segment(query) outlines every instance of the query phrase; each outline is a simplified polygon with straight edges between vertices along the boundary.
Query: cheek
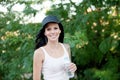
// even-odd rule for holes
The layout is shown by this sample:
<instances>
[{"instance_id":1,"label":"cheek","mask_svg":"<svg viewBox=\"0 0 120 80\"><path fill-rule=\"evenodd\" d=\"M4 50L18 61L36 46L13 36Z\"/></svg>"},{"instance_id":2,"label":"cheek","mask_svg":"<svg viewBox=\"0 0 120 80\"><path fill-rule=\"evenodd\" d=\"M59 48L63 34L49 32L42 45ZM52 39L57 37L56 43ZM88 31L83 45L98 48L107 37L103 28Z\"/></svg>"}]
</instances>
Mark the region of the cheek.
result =
<instances>
[{"instance_id":1,"label":"cheek","mask_svg":"<svg viewBox=\"0 0 120 80\"><path fill-rule=\"evenodd\" d=\"M59 30L59 35L61 32L61 30Z\"/></svg>"},{"instance_id":2,"label":"cheek","mask_svg":"<svg viewBox=\"0 0 120 80\"><path fill-rule=\"evenodd\" d=\"M47 32L45 32L44 35L47 36Z\"/></svg>"}]
</instances>

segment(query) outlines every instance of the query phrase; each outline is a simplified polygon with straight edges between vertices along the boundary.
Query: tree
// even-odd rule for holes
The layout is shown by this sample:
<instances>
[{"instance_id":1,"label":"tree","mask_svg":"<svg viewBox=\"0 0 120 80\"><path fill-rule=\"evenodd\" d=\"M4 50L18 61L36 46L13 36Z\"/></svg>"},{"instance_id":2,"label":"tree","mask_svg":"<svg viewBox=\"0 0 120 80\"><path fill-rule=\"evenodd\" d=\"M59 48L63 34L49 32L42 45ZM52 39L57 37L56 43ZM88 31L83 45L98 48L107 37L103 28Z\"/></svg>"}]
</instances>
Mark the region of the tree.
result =
<instances>
[{"instance_id":1,"label":"tree","mask_svg":"<svg viewBox=\"0 0 120 80\"><path fill-rule=\"evenodd\" d=\"M37 1L28 0L30 1L14 0L10 0L6 1L2 0L1 2L0 0L0 5L4 6L2 7L7 7L7 12L0 12L0 33L1 31L0 36L0 80L32 80L32 62L34 47L34 40L36 32L40 24L31 24L33 23L26 24L26 23L30 17L35 16L37 12L38 11L31 7L31 5L36 4L41 4L41 2L36 0ZM16 4L25 5L25 7L23 11L22 12L14 11L12 9ZM23 18L27 16L29 18L26 20Z\"/></svg>"},{"instance_id":2,"label":"tree","mask_svg":"<svg viewBox=\"0 0 120 80\"><path fill-rule=\"evenodd\" d=\"M72 55L72 59L77 65L78 69L76 73L76 77L70 80L119 80L120 78L120 69L119 71L120 63L120 29L119 25L120 21L120 13L119 9L120 1L118 0L84 0L81 2L74 2L70 0L67 2L61 0L61 2L56 4L53 4L52 8L45 14L48 15L56 15L60 18L62 23L63 23L65 31L65 41L63 42L69 43L71 46ZM32 80L32 59L34 48L34 42L33 42L36 34L39 29L40 24L38 23L33 24L31 23L27 24L24 22L27 22L23 18L26 16L30 17L35 16L38 11L30 6L33 4L37 4L40 5L45 0L34 0L36 1L31 0L27 1L17 0L16 1L10 0L7 1L1 0L0 4L7 7L8 12L0 12L0 33L1 31L0 38L0 70L0 80ZM25 6L24 10L20 13L15 11L12 11L12 7L16 4L24 4ZM21 23L22 20L22 25Z\"/></svg>"}]
</instances>

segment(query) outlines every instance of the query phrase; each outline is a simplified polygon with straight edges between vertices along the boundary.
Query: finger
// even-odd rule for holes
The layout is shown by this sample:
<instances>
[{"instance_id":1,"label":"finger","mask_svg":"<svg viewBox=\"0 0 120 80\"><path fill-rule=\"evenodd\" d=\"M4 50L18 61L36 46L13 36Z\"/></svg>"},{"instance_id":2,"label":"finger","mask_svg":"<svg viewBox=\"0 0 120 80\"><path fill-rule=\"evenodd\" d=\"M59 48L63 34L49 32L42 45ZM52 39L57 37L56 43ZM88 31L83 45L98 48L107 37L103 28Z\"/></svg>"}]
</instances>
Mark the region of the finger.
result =
<instances>
[{"instance_id":1,"label":"finger","mask_svg":"<svg viewBox=\"0 0 120 80\"><path fill-rule=\"evenodd\" d=\"M76 65L73 63L71 63L70 67L70 71L75 72L77 69Z\"/></svg>"}]
</instances>

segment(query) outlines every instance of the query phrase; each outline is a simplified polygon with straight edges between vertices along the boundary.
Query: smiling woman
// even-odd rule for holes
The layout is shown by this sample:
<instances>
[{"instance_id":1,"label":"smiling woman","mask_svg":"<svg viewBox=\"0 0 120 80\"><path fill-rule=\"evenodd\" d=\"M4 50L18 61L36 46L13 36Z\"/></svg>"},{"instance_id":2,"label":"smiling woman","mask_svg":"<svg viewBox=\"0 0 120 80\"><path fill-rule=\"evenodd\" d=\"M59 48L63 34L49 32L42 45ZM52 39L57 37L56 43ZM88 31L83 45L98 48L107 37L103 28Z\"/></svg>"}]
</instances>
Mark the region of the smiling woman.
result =
<instances>
[{"instance_id":1,"label":"smiling woman","mask_svg":"<svg viewBox=\"0 0 120 80\"><path fill-rule=\"evenodd\" d=\"M61 29L60 31L59 26L57 23L50 23L46 25L45 34L46 38L47 36L48 42L51 41L57 40L58 41L57 39L59 38L59 34L61 33Z\"/></svg>"},{"instance_id":2,"label":"smiling woman","mask_svg":"<svg viewBox=\"0 0 120 80\"><path fill-rule=\"evenodd\" d=\"M42 22L42 28L38 34L36 38L36 47L34 52L33 61L33 80L41 80L41 75L43 75L43 79L46 80L69 80L70 77L68 75L68 71L65 70L65 61L63 60L67 59L69 66L68 65L69 72L75 73L73 72L75 72L77 68L75 64L71 62L70 57L70 46L67 44L63 43L64 35L64 30L62 25L56 16L48 16L44 18Z\"/></svg>"}]
</instances>

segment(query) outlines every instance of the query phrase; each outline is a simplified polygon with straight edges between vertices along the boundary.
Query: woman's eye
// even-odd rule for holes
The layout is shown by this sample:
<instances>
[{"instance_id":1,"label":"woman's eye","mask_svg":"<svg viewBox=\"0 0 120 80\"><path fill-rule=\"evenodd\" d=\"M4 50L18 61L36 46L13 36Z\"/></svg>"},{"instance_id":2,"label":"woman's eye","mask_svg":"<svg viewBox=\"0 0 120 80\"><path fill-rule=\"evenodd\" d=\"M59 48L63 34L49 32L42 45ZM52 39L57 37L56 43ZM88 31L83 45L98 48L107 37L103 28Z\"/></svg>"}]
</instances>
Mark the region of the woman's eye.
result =
<instances>
[{"instance_id":1,"label":"woman's eye","mask_svg":"<svg viewBox=\"0 0 120 80\"><path fill-rule=\"evenodd\" d=\"M47 27L47 31L50 31L52 29L48 28Z\"/></svg>"},{"instance_id":2,"label":"woman's eye","mask_svg":"<svg viewBox=\"0 0 120 80\"><path fill-rule=\"evenodd\" d=\"M54 29L58 29L56 26Z\"/></svg>"}]
</instances>

